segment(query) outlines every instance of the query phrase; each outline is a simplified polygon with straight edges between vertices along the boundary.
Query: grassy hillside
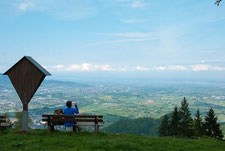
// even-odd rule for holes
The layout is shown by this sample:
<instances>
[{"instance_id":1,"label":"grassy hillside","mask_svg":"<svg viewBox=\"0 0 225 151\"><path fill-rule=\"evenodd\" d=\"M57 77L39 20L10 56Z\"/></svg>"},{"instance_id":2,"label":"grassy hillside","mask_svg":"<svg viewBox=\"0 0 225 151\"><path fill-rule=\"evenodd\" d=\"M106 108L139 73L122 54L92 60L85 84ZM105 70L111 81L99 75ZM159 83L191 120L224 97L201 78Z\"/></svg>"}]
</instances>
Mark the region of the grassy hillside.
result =
<instances>
[{"instance_id":1,"label":"grassy hillside","mask_svg":"<svg viewBox=\"0 0 225 151\"><path fill-rule=\"evenodd\" d=\"M223 132L224 136L225 134L225 124L223 125L220 126L220 127Z\"/></svg>"},{"instance_id":2,"label":"grassy hillside","mask_svg":"<svg viewBox=\"0 0 225 151\"><path fill-rule=\"evenodd\" d=\"M30 133L20 134L10 131L0 136L0 150L3 151L15 150L50 151L61 151L65 150L70 151L74 150L81 151L115 151L119 150L124 151L183 151L224 151L225 143L214 139L209 138L197 139L185 139L169 138L165 138L135 135L102 133L97 134L89 133L81 132L83 133L61 132L55 132L50 134L45 131L47 130L35 130Z\"/></svg>"},{"instance_id":3,"label":"grassy hillside","mask_svg":"<svg viewBox=\"0 0 225 151\"><path fill-rule=\"evenodd\" d=\"M158 134L158 128L160 124L160 119L155 119L148 117L142 117L144 118L130 119L122 119L103 129L103 131L108 132L118 133L135 134L148 135L153 136L157 136Z\"/></svg>"}]
</instances>

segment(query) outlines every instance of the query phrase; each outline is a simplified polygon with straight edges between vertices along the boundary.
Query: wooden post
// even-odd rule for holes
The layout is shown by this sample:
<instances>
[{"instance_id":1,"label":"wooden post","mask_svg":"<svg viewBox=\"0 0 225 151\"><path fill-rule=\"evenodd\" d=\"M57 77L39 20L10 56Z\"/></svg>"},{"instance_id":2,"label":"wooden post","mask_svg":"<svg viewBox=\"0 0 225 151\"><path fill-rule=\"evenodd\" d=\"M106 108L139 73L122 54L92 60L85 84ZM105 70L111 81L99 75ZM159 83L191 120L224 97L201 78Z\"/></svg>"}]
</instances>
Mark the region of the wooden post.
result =
<instances>
[{"instance_id":1,"label":"wooden post","mask_svg":"<svg viewBox=\"0 0 225 151\"><path fill-rule=\"evenodd\" d=\"M28 104L23 104L22 118L22 130L24 131L28 131Z\"/></svg>"},{"instance_id":2,"label":"wooden post","mask_svg":"<svg viewBox=\"0 0 225 151\"><path fill-rule=\"evenodd\" d=\"M48 123L48 132L52 132L54 129L54 127L51 123L51 119L49 118L51 118L49 114L47 117Z\"/></svg>"},{"instance_id":3,"label":"wooden post","mask_svg":"<svg viewBox=\"0 0 225 151\"><path fill-rule=\"evenodd\" d=\"M98 133L98 127L99 129L98 122L98 118L99 117L95 116L95 131L94 129L95 133Z\"/></svg>"}]
</instances>

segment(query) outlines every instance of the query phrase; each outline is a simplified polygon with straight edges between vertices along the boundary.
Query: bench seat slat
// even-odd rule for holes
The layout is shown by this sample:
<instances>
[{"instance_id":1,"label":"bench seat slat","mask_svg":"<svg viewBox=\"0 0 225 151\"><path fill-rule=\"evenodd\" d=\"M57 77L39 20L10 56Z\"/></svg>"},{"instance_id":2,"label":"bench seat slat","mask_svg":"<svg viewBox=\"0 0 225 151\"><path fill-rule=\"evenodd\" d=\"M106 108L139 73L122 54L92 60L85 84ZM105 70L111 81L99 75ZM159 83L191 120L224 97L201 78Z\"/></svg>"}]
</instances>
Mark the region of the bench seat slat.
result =
<instances>
[{"instance_id":1,"label":"bench seat slat","mask_svg":"<svg viewBox=\"0 0 225 151\"><path fill-rule=\"evenodd\" d=\"M74 117L87 118L93 118L98 117L99 118L103 118L103 115L42 115L42 117L49 117L47 116L54 117Z\"/></svg>"},{"instance_id":2,"label":"bench seat slat","mask_svg":"<svg viewBox=\"0 0 225 151\"><path fill-rule=\"evenodd\" d=\"M2 123L1 122L0 127L8 127L12 126L12 124L4 123Z\"/></svg>"},{"instance_id":3,"label":"bench seat slat","mask_svg":"<svg viewBox=\"0 0 225 151\"><path fill-rule=\"evenodd\" d=\"M81 123L76 123L77 126L95 126L95 123L85 123L79 122ZM105 124L103 123L98 123L98 126L103 126Z\"/></svg>"},{"instance_id":4,"label":"bench seat slat","mask_svg":"<svg viewBox=\"0 0 225 151\"><path fill-rule=\"evenodd\" d=\"M53 122L95 122L95 120L93 119L50 119L52 123ZM103 122L103 120L101 119L96 120L99 122ZM42 121L48 121L48 119L42 119Z\"/></svg>"},{"instance_id":5,"label":"bench seat slat","mask_svg":"<svg viewBox=\"0 0 225 151\"><path fill-rule=\"evenodd\" d=\"M4 119L0 119L0 123L5 123L7 121Z\"/></svg>"},{"instance_id":6,"label":"bench seat slat","mask_svg":"<svg viewBox=\"0 0 225 151\"><path fill-rule=\"evenodd\" d=\"M0 116L0 118L6 118L6 116Z\"/></svg>"}]
</instances>

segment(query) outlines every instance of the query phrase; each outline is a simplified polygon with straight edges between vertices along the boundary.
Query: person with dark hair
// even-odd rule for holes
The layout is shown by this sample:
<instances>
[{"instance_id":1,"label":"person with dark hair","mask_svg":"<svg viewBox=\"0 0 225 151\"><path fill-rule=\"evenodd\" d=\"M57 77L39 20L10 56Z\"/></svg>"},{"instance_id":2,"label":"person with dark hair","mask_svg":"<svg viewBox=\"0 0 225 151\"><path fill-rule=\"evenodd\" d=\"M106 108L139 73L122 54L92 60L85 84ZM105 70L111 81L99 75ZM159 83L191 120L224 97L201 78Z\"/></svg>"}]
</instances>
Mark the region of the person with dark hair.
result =
<instances>
[{"instance_id":1,"label":"person with dark hair","mask_svg":"<svg viewBox=\"0 0 225 151\"><path fill-rule=\"evenodd\" d=\"M63 110L63 114L66 115L70 115L79 114L79 110L77 104L78 103L74 103L75 108L72 108L72 101L67 101L66 104L67 108ZM66 127L70 127L74 126L75 123L73 122L65 122L64 125Z\"/></svg>"}]
</instances>

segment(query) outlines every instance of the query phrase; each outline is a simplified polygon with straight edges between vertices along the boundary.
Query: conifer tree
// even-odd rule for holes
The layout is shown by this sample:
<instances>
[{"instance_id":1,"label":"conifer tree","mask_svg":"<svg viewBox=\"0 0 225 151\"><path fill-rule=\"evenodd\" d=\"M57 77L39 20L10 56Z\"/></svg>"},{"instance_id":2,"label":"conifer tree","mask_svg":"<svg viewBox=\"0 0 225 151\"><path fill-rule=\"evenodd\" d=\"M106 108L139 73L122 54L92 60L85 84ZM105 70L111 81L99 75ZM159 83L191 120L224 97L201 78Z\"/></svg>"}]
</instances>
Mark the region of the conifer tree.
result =
<instances>
[{"instance_id":1,"label":"conifer tree","mask_svg":"<svg viewBox=\"0 0 225 151\"><path fill-rule=\"evenodd\" d=\"M206 135L216 138L221 139L223 138L222 131L220 129L220 125L221 124L217 123L217 117L216 117L213 109L211 108L208 112L205 118L205 122L204 126L205 126Z\"/></svg>"},{"instance_id":2,"label":"conifer tree","mask_svg":"<svg viewBox=\"0 0 225 151\"><path fill-rule=\"evenodd\" d=\"M167 114L163 116L159 129L159 135L162 136L169 136L169 126L168 119L168 115Z\"/></svg>"},{"instance_id":3,"label":"conifer tree","mask_svg":"<svg viewBox=\"0 0 225 151\"><path fill-rule=\"evenodd\" d=\"M200 111L198 107L196 114L195 115L194 123L196 134L198 137L203 135L204 131L203 123L202 118L200 115Z\"/></svg>"},{"instance_id":4,"label":"conifer tree","mask_svg":"<svg viewBox=\"0 0 225 151\"><path fill-rule=\"evenodd\" d=\"M171 119L172 117L171 123L169 129L169 135L171 136L175 136L175 137L179 136L180 124L179 120L180 122L180 116L178 111L177 106L175 106L173 113L172 111Z\"/></svg>"},{"instance_id":5,"label":"conifer tree","mask_svg":"<svg viewBox=\"0 0 225 151\"><path fill-rule=\"evenodd\" d=\"M189 110L188 104L186 98L184 97L181 103L181 106L179 111L181 120L180 121L180 128L181 136L186 137L188 137L193 136L194 132L193 124L193 120L191 116L191 112Z\"/></svg>"}]
</instances>

